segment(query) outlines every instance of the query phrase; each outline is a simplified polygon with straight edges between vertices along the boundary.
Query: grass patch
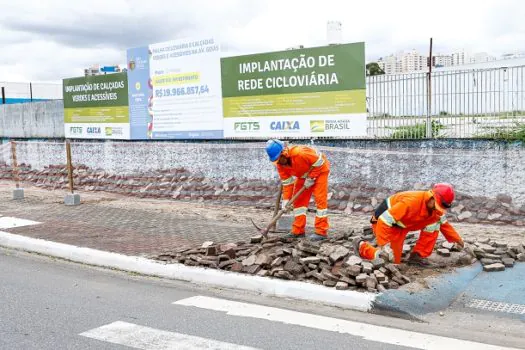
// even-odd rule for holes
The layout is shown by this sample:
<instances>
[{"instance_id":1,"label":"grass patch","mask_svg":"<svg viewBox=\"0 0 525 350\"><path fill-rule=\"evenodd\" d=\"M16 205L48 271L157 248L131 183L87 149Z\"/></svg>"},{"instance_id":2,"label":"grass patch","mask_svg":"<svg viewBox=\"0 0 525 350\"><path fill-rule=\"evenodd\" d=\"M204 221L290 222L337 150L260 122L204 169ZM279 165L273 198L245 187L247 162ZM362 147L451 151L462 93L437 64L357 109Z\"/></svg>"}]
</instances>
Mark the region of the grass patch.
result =
<instances>
[{"instance_id":1,"label":"grass patch","mask_svg":"<svg viewBox=\"0 0 525 350\"><path fill-rule=\"evenodd\" d=\"M418 124L407 126L396 127L395 130L390 137L392 139L426 139L426 123L418 123ZM432 138L436 138L441 136L440 131L446 127L438 121L433 120L431 121L432 127Z\"/></svg>"},{"instance_id":2,"label":"grass patch","mask_svg":"<svg viewBox=\"0 0 525 350\"><path fill-rule=\"evenodd\" d=\"M504 128L494 128L485 132L475 136L475 138L492 139L496 140L517 141L525 142L525 123L520 123L516 122L514 127Z\"/></svg>"}]
</instances>

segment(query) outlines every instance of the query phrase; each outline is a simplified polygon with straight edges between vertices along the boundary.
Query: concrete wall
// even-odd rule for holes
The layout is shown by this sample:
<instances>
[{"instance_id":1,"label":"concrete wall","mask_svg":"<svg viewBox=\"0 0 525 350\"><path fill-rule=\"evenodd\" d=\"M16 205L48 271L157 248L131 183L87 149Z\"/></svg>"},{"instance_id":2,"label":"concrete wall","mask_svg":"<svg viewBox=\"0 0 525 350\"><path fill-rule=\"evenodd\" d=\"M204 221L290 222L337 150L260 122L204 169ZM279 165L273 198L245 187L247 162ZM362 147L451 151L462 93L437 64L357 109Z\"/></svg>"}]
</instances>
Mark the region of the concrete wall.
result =
<instances>
[{"instance_id":1,"label":"concrete wall","mask_svg":"<svg viewBox=\"0 0 525 350\"><path fill-rule=\"evenodd\" d=\"M474 196L483 196L495 198L500 194L510 195L515 203L525 204L525 147L519 143L510 144L497 142L464 140L466 141L402 141L392 142L370 141L316 141L314 145L327 154L332 164L331 184L357 184L377 188L406 189L443 181L454 183L458 191ZM273 167L267 160L263 142L236 143L230 142L191 143L175 142L72 142L73 162L91 168L126 175L178 168L183 168L194 174L221 181L231 179L268 180L277 178ZM64 143L39 141L18 143L17 159L39 170L49 165L65 163Z\"/></svg>"},{"instance_id":2,"label":"concrete wall","mask_svg":"<svg viewBox=\"0 0 525 350\"><path fill-rule=\"evenodd\" d=\"M497 221L525 224L525 148L522 144L464 140L466 141L404 141L390 142L368 141L316 141L316 146L327 155L332 164L330 183L330 208L349 212L357 210L369 212L377 202L395 191L426 188L435 182L452 182L459 193L457 214L466 222L490 218ZM215 141L207 143L191 142L72 142L73 163L82 168L82 174L78 175L78 184L93 190L99 189L147 196L172 198L177 191L183 199L213 199L239 201L249 204L252 199L270 204L276 189L277 177L275 169L267 160L263 142L250 142L240 143ZM17 158L33 181L49 182L49 187L57 184L57 176L64 177L65 151L63 142L36 141L17 143ZM63 169L54 173L48 169L49 164ZM10 163L3 151L5 163Z\"/></svg>"},{"instance_id":3,"label":"concrete wall","mask_svg":"<svg viewBox=\"0 0 525 350\"><path fill-rule=\"evenodd\" d=\"M39 102L10 104L0 105L0 137L9 138L64 138L63 100L55 100L53 101Z\"/></svg>"}]
</instances>

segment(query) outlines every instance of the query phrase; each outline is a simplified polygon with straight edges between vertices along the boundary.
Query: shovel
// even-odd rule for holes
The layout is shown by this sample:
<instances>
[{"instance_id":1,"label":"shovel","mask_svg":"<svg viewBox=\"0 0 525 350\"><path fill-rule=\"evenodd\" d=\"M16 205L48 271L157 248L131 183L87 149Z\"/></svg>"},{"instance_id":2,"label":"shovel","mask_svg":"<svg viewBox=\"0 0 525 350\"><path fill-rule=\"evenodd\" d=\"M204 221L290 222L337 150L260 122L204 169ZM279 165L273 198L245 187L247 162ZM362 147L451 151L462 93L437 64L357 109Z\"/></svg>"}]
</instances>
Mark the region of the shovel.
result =
<instances>
[{"instance_id":1,"label":"shovel","mask_svg":"<svg viewBox=\"0 0 525 350\"><path fill-rule=\"evenodd\" d=\"M307 189L303 186L290 200L285 207L286 208L281 209L273 218L266 228L259 228L252 219L250 219L252 223L259 232L266 238L268 233L272 227L276 224L280 217L286 212L291 209L292 206L295 201L295 200Z\"/></svg>"}]
</instances>

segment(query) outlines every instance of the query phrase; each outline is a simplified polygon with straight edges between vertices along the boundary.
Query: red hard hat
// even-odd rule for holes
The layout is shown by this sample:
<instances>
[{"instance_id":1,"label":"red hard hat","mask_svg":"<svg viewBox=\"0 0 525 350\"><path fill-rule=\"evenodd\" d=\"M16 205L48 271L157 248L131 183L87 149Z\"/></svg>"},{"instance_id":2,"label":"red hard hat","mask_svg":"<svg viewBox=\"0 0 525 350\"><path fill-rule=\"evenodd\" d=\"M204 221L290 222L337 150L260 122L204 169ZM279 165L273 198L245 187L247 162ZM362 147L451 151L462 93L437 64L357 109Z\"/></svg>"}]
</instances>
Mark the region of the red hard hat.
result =
<instances>
[{"instance_id":1,"label":"red hard hat","mask_svg":"<svg viewBox=\"0 0 525 350\"><path fill-rule=\"evenodd\" d=\"M438 183L433 186L432 191L439 207L446 208L450 208L455 197L455 193L452 185L448 183Z\"/></svg>"}]
</instances>

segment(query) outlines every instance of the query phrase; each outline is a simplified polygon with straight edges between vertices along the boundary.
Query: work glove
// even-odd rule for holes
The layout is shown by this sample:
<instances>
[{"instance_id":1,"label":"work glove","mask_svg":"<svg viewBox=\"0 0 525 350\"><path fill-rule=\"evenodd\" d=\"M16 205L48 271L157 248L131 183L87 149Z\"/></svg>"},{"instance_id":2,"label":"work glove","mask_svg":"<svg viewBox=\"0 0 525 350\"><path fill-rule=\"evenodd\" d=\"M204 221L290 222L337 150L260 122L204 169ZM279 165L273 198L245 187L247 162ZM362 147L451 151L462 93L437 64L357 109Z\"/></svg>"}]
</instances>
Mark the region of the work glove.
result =
<instances>
[{"instance_id":1,"label":"work glove","mask_svg":"<svg viewBox=\"0 0 525 350\"><path fill-rule=\"evenodd\" d=\"M455 243L462 249L464 249L465 245L463 240L461 239L457 242Z\"/></svg>"},{"instance_id":2,"label":"work glove","mask_svg":"<svg viewBox=\"0 0 525 350\"><path fill-rule=\"evenodd\" d=\"M287 204L288 206L289 200L282 200L281 205L281 209L284 210L284 213L288 213L292 210L290 209L292 208L286 209Z\"/></svg>"},{"instance_id":3,"label":"work glove","mask_svg":"<svg viewBox=\"0 0 525 350\"><path fill-rule=\"evenodd\" d=\"M305 180L304 187L307 189L313 186L315 182L315 179L311 178L308 178Z\"/></svg>"}]
</instances>

